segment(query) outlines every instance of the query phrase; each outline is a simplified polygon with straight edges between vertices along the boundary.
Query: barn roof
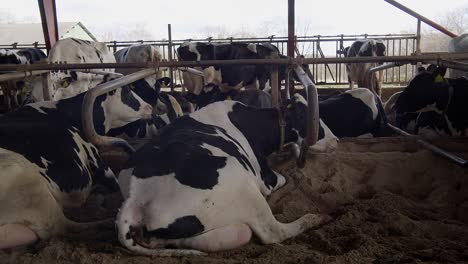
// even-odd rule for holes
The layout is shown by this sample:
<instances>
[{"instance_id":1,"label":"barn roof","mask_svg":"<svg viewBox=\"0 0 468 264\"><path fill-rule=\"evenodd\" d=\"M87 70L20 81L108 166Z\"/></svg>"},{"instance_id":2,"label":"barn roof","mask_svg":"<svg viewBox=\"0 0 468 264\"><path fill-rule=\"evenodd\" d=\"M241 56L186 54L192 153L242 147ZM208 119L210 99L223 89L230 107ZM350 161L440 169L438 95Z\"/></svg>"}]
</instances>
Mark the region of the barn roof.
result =
<instances>
[{"instance_id":1,"label":"barn roof","mask_svg":"<svg viewBox=\"0 0 468 264\"><path fill-rule=\"evenodd\" d=\"M29 23L25 24L0 24L0 44L5 45L10 45L16 42L20 44L32 44L36 42L41 44L45 43L43 32L42 25L41 23ZM77 27L80 27L92 40L97 41L96 39L88 29L80 22L62 22L58 23L59 39L63 37L63 36Z\"/></svg>"}]
</instances>

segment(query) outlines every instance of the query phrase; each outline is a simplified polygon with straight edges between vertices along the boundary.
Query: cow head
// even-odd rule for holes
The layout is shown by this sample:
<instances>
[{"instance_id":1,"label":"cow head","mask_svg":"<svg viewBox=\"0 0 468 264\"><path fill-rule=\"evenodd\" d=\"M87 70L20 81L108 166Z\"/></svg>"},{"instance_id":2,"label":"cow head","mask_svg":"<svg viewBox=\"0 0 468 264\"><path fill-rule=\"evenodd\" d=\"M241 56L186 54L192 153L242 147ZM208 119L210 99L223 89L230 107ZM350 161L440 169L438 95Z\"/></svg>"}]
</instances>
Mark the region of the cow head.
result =
<instances>
[{"instance_id":1,"label":"cow head","mask_svg":"<svg viewBox=\"0 0 468 264\"><path fill-rule=\"evenodd\" d=\"M113 128L121 127L131 122L141 119L149 119L152 117L153 107L138 96L127 86L117 89L97 98L96 101L101 108L103 113L103 119L104 131L106 132Z\"/></svg>"},{"instance_id":2,"label":"cow head","mask_svg":"<svg viewBox=\"0 0 468 264\"><path fill-rule=\"evenodd\" d=\"M448 98L448 90L449 84L443 77L445 73L446 69L441 67L431 67L426 70L424 68L420 68L418 73L413 78L397 99L393 108L394 108L397 114L401 114L411 112L442 111L446 106Z\"/></svg>"},{"instance_id":3,"label":"cow head","mask_svg":"<svg viewBox=\"0 0 468 264\"><path fill-rule=\"evenodd\" d=\"M286 123L286 131L290 131L285 134L285 142L294 142L300 145L307 135L307 109L308 105L306 99L300 94L296 93L291 99L287 101L285 107L284 111L284 116Z\"/></svg>"}]
</instances>

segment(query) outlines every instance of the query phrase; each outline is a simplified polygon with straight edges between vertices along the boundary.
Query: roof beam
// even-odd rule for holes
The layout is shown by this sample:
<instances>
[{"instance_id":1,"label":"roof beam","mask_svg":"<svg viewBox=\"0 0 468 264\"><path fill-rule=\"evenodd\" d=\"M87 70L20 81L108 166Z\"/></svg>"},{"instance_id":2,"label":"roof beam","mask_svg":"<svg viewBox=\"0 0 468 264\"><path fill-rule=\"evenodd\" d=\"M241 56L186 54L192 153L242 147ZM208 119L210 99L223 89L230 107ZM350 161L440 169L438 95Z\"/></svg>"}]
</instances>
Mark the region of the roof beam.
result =
<instances>
[{"instance_id":1,"label":"roof beam","mask_svg":"<svg viewBox=\"0 0 468 264\"><path fill-rule=\"evenodd\" d=\"M44 36L47 52L54 46L58 39L58 32L56 7L55 0L38 0L39 8L40 12Z\"/></svg>"}]
</instances>

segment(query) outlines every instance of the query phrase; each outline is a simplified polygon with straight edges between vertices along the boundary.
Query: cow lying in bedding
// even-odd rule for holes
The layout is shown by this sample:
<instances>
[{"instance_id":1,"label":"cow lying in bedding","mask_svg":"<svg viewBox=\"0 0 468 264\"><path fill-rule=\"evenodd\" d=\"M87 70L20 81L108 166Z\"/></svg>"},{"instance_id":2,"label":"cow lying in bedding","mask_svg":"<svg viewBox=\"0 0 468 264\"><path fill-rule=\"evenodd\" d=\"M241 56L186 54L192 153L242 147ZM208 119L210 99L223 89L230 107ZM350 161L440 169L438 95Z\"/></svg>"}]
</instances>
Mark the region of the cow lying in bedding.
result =
<instances>
[{"instance_id":1,"label":"cow lying in bedding","mask_svg":"<svg viewBox=\"0 0 468 264\"><path fill-rule=\"evenodd\" d=\"M136 253L169 256L196 254L237 248L249 242L253 232L264 244L277 243L297 235L328 220L328 215L308 214L291 223L285 224L277 221L264 198L285 184L286 178L268 167L266 157L280 148L282 132L286 143L301 143L306 133L305 115L307 106L304 98L297 94L285 110L285 127L281 126L279 111L274 108L266 109L256 109L235 101L226 101L213 103L189 115L183 116L161 130L160 134L134 154L119 175L119 185L125 200L117 217L118 236L121 243ZM330 135L326 126L321 126L319 138L323 141Z\"/></svg>"},{"instance_id":2,"label":"cow lying in bedding","mask_svg":"<svg viewBox=\"0 0 468 264\"><path fill-rule=\"evenodd\" d=\"M81 109L84 93L73 97L57 101L47 101L31 104L0 117L0 249L25 245L72 231L80 231L111 222L77 223L65 218L62 208L81 206L86 200L93 186L99 182L108 187L114 186L114 190L119 191L114 174L103 162L96 147L87 141L81 132ZM101 134L108 134L116 129L125 134L129 134L128 130L120 130L124 126L152 117L153 109L126 86L98 97L93 109L95 129Z\"/></svg>"}]
</instances>

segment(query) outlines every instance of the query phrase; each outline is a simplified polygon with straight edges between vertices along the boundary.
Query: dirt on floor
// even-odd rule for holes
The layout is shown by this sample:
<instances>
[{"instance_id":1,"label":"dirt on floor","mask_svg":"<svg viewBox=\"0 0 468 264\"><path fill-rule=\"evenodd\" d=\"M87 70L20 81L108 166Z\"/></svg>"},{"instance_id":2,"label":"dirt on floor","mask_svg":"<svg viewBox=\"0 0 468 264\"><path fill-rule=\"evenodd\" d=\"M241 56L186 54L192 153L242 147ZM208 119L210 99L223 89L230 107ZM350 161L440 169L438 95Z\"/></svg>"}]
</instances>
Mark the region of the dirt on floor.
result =
<instances>
[{"instance_id":1,"label":"dirt on floor","mask_svg":"<svg viewBox=\"0 0 468 264\"><path fill-rule=\"evenodd\" d=\"M379 139L345 139L341 141L337 150L331 153L309 155L305 169L298 169L292 160L281 162L279 156L273 161L275 169L287 177L287 185L271 195L268 200L277 219L284 222L292 221L307 213L326 213L333 217L331 222L276 245L263 245L255 238L247 245L236 250L194 257L151 257L134 255L120 246L114 228L83 234L78 237L61 237L42 242L31 248L12 252L0 252L0 263L32 263L36 264L57 263L104 263L108 264L127 263L296 263L468 263L468 169L462 168L419 147L414 141L398 138L383 138ZM106 199L107 209L100 208L92 202L80 211L71 212L75 219L86 220L91 216L107 217L115 215L120 198L116 196ZM468 140L452 140L435 143L468 159ZM94 195L91 200L99 200Z\"/></svg>"}]
</instances>

